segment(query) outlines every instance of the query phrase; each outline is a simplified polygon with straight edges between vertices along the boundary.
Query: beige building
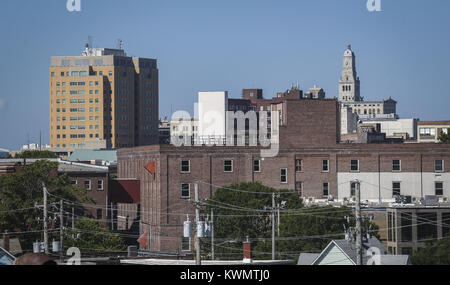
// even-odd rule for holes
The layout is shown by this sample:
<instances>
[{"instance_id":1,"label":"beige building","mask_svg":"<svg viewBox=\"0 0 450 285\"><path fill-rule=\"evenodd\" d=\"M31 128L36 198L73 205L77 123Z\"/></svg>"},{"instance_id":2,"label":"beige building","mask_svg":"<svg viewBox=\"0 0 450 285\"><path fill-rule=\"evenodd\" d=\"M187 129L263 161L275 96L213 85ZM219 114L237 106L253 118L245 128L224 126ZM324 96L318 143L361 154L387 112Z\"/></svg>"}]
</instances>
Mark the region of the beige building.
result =
<instances>
[{"instance_id":1,"label":"beige building","mask_svg":"<svg viewBox=\"0 0 450 285\"><path fill-rule=\"evenodd\" d=\"M154 144L158 143L158 72L156 59L128 57L123 49L90 48L88 44L81 56L60 56L52 57L49 73L50 105L50 141L51 147L72 148L84 148L92 141L104 141L109 148L129 147Z\"/></svg>"},{"instance_id":2,"label":"beige building","mask_svg":"<svg viewBox=\"0 0 450 285\"><path fill-rule=\"evenodd\" d=\"M418 143L437 143L439 142L438 138L441 133L441 132L448 133L448 129L450 129L450 121L420 121L417 124Z\"/></svg>"},{"instance_id":3,"label":"beige building","mask_svg":"<svg viewBox=\"0 0 450 285\"><path fill-rule=\"evenodd\" d=\"M340 78L338 84L339 102L341 102L341 114L342 118L341 125L341 133L342 135L355 133L356 129L355 122L355 117L360 120L384 120L388 119L393 120L398 119L396 112L396 108L397 102L390 97L381 101L364 101L364 97L360 93L360 80L357 74L356 67L356 57L349 44L343 56L343 64ZM349 114L351 111L354 115Z\"/></svg>"},{"instance_id":4,"label":"beige building","mask_svg":"<svg viewBox=\"0 0 450 285\"><path fill-rule=\"evenodd\" d=\"M190 138L194 138L198 136L198 119L194 118L178 118L176 119L171 121L170 124L170 134L171 138L174 137L178 137L178 139L183 139L187 137Z\"/></svg>"}]
</instances>

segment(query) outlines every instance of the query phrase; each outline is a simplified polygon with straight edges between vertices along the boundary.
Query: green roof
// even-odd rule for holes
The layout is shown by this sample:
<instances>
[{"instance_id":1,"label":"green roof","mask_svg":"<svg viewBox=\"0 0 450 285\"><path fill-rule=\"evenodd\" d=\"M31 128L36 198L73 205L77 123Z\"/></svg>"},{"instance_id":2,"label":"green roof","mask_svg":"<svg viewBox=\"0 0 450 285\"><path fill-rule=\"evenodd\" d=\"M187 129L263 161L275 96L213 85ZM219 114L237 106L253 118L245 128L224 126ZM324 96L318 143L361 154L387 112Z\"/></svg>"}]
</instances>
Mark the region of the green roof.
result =
<instances>
[{"instance_id":1,"label":"green roof","mask_svg":"<svg viewBox=\"0 0 450 285\"><path fill-rule=\"evenodd\" d=\"M76 150L70 155L71 156L67 159L72 162L83 161L101 160L102 161L117 162L117 151L115 150Z\"/></svg>"}]
</instances>

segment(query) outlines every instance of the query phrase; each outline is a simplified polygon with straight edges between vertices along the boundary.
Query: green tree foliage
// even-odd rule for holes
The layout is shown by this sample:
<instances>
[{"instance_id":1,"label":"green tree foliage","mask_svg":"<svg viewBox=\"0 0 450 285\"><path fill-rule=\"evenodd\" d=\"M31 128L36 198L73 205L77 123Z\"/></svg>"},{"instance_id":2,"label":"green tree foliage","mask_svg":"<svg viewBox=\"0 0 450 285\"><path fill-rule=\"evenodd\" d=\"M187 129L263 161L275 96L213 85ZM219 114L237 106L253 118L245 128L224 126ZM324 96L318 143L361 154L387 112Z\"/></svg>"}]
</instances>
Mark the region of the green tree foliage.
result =
<instances>
[{"instance_id":1,"label":"green tree foliage","mask_svg":"<svg viewBox=\"0 0 450 285\"><path fill-rule=\"evenodd\" d=\"M438 138L439 142L444 143L450 143L450 127L448 130L447 128L447 133L441 132Z\"/></svg>"},{"instance_id":2,"label":"green tree foliage","mask_svg":"<svg viewBox=\"0 0 450 285\"><path fill-rule=\"evenodd\" d=\"M14 158L58 158L58 156L53 152L46 150L41 151L39 150L26 150L16 154Z\"/></svg>"},{"instance_id":3,"label":"green tree foliage","mask_svg":"<svg viewBox=\"0 0 450 285\"><path fill-rule=\"evenodd\" d=\"M83 254L92 253L116 251L122 251L126 249L126 246L122 238L117 234L112 233L98 221L86 218L81 218L75 222L75 231L67 230L65 233L65 247L78 247Z\"/></svg>"},{"instance_id":4,"label":"green tree foliage","mask_svg":"<svg viewBox=\"0 0 450 285\"><path fill-rule=\"evenodd\" d=\"M263 210L272 206L272 193L282 194L276 198L276 205L286 203L281 213L279 238L277 233L276 240L277 258L288 259L297 259L300 252L321 252L331 240L344 237L344 224L347 228L354 225L354 217L350 208L343 207L337 208L329 206L325 207L314 206L310 207L304 207L301 199L296 191L278 190L265 186L260 183L241 183L217 189L212 199L207 202L206 212L210 212L211 207L214 207L216 257L222 259L242 259L242 242L248 236L252 242L253 253L255 258L262 259L271 259L271 240L272 234L271 213ZM210 241L202 238L202 247L206 256L210 253ZM372 224L371 230L373 234L377 235L377 227ZM349 225L346 217L351 217ZM233 191L225 188L237 190Z\"/></svg>"},{"instance_id":5,"label":"green tree foliage","mask_svg":"<svg viewBox=\"0 0 450 285\"><path fill-rule=\"evenodd\" d=\"M13 174L0 176L0 232L7 230L11 233L14 232L26 232L40 230L43 228L42 221L43 214L42 209L34 208L35 204L43 204L43 190L42 185L45 184L48 192L52 195L48 195L48 203L59 202L59 198L55 198L52 194L70 201L86 202L91 200L86 197L86 190L77 186L71 185L70 178L66 175L58 176L57 169L59 163L42 160L22 167L18 172ZM32 247L32 242L41 239L41 233L25 233L19 235L24 250L30 250ZM36 219L40 217L40 222Z\"/></svg>"},{"instance_id":6,"label":"green tree foliage","mask_svg":"<svg viewBox=\"0 0 450 285\"><path fill-rule=\"evenodd\" d=\"M411 260L412 264L417 265L450 265L450 238L445 238L435 243L431 243L427 244L424 248L420 249L411 256Z\"/></svg>"}]
</instances>

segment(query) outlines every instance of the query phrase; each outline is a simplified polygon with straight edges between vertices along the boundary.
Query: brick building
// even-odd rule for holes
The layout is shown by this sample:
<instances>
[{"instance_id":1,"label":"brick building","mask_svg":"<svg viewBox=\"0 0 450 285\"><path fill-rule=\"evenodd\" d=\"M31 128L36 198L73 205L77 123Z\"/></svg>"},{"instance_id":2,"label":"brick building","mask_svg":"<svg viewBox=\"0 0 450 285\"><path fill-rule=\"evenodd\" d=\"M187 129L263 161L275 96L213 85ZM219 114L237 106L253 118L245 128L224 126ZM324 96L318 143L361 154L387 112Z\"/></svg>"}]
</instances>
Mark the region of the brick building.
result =
<instances>
[{"instance_id":1,"label":"brick building","mask_svg":"<svg viewBox=\"0 0 450 285\"><path fill-rule=\"evenodd\" d=\"M279 133L279 154L274 157L261 157L262 147L189 146L175 147L170 145L148 146L118 150L118 178L136 178L140 181L141 197L141 217L140 234L146 232L150 251L174 252L193 249L193 238L190 242L191 246L187 246L182 237L182 224L187 214L194 215L194 208L190 199L193 195L193 184L198 181L200 198L204 199L212 196L216 187L244 181L258 181L273 188L296 190L301 196L310 200L327 200L344 201L352 198L355 185L353 181L358 178L361 182L362 199L371 203L394 202L396 195L405 195L413 197L423 197L427 195L450 196L450 147L446 145L402 144L340 144L340 120L339 103L334 99L313 99L293 100L285 97L270 103L270 108L280 110Z\"/></svg>"}]
</instances>

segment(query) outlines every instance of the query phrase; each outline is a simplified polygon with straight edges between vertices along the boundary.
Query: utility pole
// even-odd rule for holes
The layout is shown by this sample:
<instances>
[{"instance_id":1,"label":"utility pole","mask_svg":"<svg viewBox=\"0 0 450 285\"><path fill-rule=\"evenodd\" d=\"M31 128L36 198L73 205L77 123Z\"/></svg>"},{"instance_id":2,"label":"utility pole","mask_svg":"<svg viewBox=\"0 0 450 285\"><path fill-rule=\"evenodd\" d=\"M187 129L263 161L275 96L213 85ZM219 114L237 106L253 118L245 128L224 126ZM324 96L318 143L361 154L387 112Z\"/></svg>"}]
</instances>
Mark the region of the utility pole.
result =
<instances>
[{"instance_id":1,"label":"utility pole","mask_svg":"<svg viewBox=\"0 0 450 285\"><path fill-rule=\"evenodd\" d=\"M197 229L196 248L196 265L201 265L201 256L200 243L200 239L198 231L199 230L200 214L199 198L198 183L196 183L194 184L195 192L195 203L196 211L195 209L196 215L196 223Z\"/></svg>"},{"instance_id":2,"label":"utility pole","mask_svg":"<svg viewBox=\"0 0 450 285\"><path fill-rule=\"evenodd\" d=\"M278 204L277 207L277 236L280 237L280 221L281 223L280 218L280 204Z\"/></svg>"},{"instance_id":3,"label":"utility pole","mask_svg":"<svg viewBox=\"0 0 450 285\"><path fill-rule=\"evenodd\" d=\"M48 221L47 202L47 190L44 183L43 184L43 195L44 195L43 199L44 205L43 204L44 212L44 222L43 220L44 226L44 249L46 254L49 254L48 245Z\"/></svg>"},{"instance_id":4,"label":"utility pole","mask_svg":"<svg viewBox=\"0 0 450 285\"><path fill-rule=\"evenodd\" d=\"M111 217L110 215L111 221L111 231L114 231L114 212L113 203L110 203L110 211Z\"/></svg>"},{"instance_id":5,"label":"utility pole","mask_svg":"<svg viewBox=\"0 0 450 285\"><path fill-rule=\"evenodd\" d=\"M272 193L272 260L275 260L275 193Z\"/></svg>"},{"instance_id":6,"label":"utility pole","mask_svg":"<svg viewBox=\"0 0 450 285\"><path fill-rule=\"evenodd\" d=\"M64 225L63 224L63 201L61 198L60 203L60 251L59 249L60 257L60 264L63 264L63 252L64 246L63 248L64 243L63 230Z\"/></svg>"},{"instance_id":7,"label":"utility pole","mask_svg":"<svg viewBox=\"0 0 450 285\"><path fill-rule=\"evenodd\" d=\"M361 200L360 185L360 181L356 179L355 183L356 189L356 210L355 208L356 216L356 239L357 259L357 265L362 265L362 233L361 212Z\"/></svg>"},{"instance_id":8,"label":"utility pole","mask_svg":"<svg viewBox=\"0 0 450 285\"><path fill-rule=\"evenodd\" d=\"M74 234L73 233L74 233L75 225L75 214L74 207L74 203L72 203L72 240L74 238Z\"/></svg>"},{"instance_id":9,"label":"utility pole","mask_svg":"<svg viewBox=\"0 0 450 285\"><path fill-rule=\"evenodd\" d=\"M215 252L214 235L214 211L212 207L211 210L211 246L211 255L212 260L215 260Z\"/></svg>"}]
</instances>

